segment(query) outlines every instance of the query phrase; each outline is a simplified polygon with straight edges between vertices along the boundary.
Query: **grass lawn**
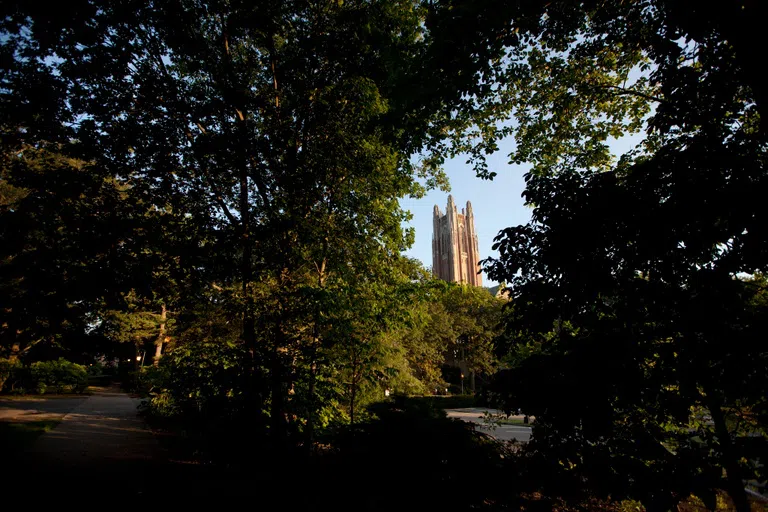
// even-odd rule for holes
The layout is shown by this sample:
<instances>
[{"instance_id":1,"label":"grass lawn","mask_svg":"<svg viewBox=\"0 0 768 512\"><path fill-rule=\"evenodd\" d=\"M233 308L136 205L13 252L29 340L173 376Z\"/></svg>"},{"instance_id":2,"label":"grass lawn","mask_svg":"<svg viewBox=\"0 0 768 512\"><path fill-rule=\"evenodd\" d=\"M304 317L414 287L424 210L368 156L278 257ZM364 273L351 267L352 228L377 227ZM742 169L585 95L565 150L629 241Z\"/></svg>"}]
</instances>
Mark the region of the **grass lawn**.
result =
<instances>
[{"instance_id":1,"label":"grass lawn","mask_svg":"<svg viewBox=\"0 0 768 512\"><path fill-rule=\"evenodd\" d=\"M38 436L55 428L60 422L60 420L52 420L45 420L25 422L0 422L0 452L7 454L18 453L29 447Z\"/></svg>"}]
</instances>

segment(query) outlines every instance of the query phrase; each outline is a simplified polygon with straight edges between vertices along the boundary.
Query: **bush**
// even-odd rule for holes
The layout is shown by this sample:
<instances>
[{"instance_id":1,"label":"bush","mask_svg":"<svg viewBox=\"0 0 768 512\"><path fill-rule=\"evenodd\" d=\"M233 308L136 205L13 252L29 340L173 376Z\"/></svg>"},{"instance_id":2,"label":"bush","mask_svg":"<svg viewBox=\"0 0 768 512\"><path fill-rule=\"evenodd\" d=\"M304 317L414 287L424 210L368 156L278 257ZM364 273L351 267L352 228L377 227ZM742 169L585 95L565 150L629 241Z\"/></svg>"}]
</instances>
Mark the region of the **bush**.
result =
<instances>
[{"instance_id":1,"label":"bush","mask_svg":"<svg viewBox=\"0 0 768 512\"><path fill-rule=\"evenodd\" d=\"M168 367L166 366L158 367L150 366L140 368L139 381L140 390L144 396L160 390L168 381Z\"/></svg>"},{"instance_id":2,"label":"bush","mask_svg":"<svg viewBox=\"0 0 768 512\"><path fill-rule=\"evenodd\" d=\"M105 367L102 363L97 362L92 364L87 367L87 372L89 377L96 377L104 375L104 371Z\"/></svg>"},{"instance_id":3,"label":"bush","mask_svg":"<svg viewBox=\"0 0 768 512\"><path fill-rule=\"evenodd\" d=\"M149 413L156 418L173 418L179 415L181 411L177 405L177 403L170 392L163 390L150 392L150 399L147 405L148 405Z\"/></svg>"},{"instance_id":4,"label":"bush","mask_svg":"<svg viewBox=\"0 0 768 512\"><path fill-rule=\"evenodd\" d=\"M166 448L177 457L190 457L203 461L225 461L229 464L238 463L251 463L254 446L263 444L261 416L258 402L248 398L252 380L250 356L241 345L234 342L193 341L179 345L163 357L159 369L146 369L141 376L141 384L150 396L146 409L150 420L157 427L178 433L167 442Z\"/></svg>"},{"instance_id":5,"label":"bush","mask_svg":"<svg viewBox=\"0 0 768 512\"><path fill-rule=\"evenodd\" d=\"M370 410L378 419L346 427L327 440L334 448L339 471L331 477L349 483L349 490L361 492L359 498L375 504L374 510L390 510L402 508L403 496L408 496L408 508L416 510L465 510L485 508L486 500L512 484L509 473L505 468L510 455L508 447L476 432L473 425L461 421L447 419L444 414L426 401L410 401L404 405L391 402L374 404ZM371 487L370 482L388 482L377 489Z\"/></svg>"},{"instance_id":6,"label":"bush","mask_svg":"<svg viewBox=\"0 0 768 512\"><path fill-rule=\"evenodd\" d=\"M88 373L86 367L61 358L56 361L44 361L32 363L29 368L29 377L34 384L34 387L38 393L43 394L50 388L54 388L57 393L61 393L67 391L82 393L86 388L88 384Z\"/></svg>"},{"instance_id":7,"label":"bush","mask_svg":"<svg viewBox=\"0 0 768 512\"><path fill-rule=\"evenodd\" d=\"M152 397L149 406L151 412L160 416L181 415L203 419L215 417L219 418L235 416L242 410L248 378L247 354L241 346L228 342L197 342L182 345L164 357L161 371L150 370L143 376L144 384Z\"/></svg>"},{"instance_id":8,"label":"bush","mask_svg":"<svg viewBox=\"0 0 768 512\"><path fill-rule=\"evenodd\" d=\"M27 366L17 361L12 361L5 359L0 359L0 391L23 395L26 391L41 394L51 391L59 393L66 392L82 393L88 385L88 373L86 367L61 358L56 361L46 361L36 362Z\"/></svg>"},{"instance_id":9,"label":"bush","mask_svg":"<svg viewBox=\"0 0 768 512\"><path fill-rule=\"evenodd\" d=\"M6 384L12 385L18 377L16 374L22 365L17 360L13 361L9 359L0 358L0 392L2 392Z\"/></svg>"},{"instance_id":10,"label":"bush","mask_svg":"<svg viewBox=\"0 0 768 512\"><path fill-rule=\"evenodd\" d=\"M104 387L109 386L113 378L109 368L100 362L96 362L87 367L88 383L91 386L97 386Z\"/></svg>"}]
</instances>

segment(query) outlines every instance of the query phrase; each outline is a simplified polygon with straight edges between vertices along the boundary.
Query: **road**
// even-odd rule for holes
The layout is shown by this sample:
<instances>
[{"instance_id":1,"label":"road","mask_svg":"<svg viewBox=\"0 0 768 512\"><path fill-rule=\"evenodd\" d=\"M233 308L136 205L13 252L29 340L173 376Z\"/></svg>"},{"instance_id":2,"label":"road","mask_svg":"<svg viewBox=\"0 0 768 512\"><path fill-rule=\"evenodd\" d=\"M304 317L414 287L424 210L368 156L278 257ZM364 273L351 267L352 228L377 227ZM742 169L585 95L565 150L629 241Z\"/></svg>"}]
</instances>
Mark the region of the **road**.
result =
<instances>
[{"instance_id":1,"label":"road","mask_svg":"<svg viewBox=\"0 0 768 512\"><path fill-rule=\"evenodd\" d=\"M531 435L531 427L512 425L499 425L494 428L484 422L485 413L496 414L502 414L501 411L484 408L464 408L462 409L450 409L446 410L448 417L458 419L476 424L477 430L488 434L497 439L505 441L514 440L522 442L529 442ZM523 420L524 416L510 416L510 419L514 419Z\"/></svg>"}]
</instances>

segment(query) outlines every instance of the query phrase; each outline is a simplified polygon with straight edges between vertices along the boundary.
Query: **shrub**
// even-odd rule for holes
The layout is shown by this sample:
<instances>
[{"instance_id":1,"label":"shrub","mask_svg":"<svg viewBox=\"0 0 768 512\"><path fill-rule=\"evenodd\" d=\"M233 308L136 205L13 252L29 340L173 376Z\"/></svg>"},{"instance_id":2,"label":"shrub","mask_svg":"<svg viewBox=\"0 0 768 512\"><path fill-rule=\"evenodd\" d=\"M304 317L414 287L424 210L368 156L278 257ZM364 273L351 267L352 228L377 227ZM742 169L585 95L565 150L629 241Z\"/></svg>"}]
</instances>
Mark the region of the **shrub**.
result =
<instances>
[{"instance_id":1,"label":"shrub","mask_svg":"<svg viewBox=\"0 0 768 512\"><path fill-rule=\"evenodd\" d=\"M89 386L99 386L104 387L109 386L113 379L114 373L114 369L100 362L95 362L87 367L88 379Z\"/></svg>"},{"instance_id":2,"label":"shrub","mask_svg":"<svg viewBox=\"0 0 768 512\"><path fill-rule=\"evenodd\" d=\"M141 390L143 394L148 394L159 391L168 381L168 367L166 366L158 367L152 366L149 366L141 368L139 376L139 382Z\"/></svg>"},{"instance_id":3,"label":"shrub","mask_svg":"<svg viewBox=\"0 0 768 512\"><path fill-rule=\"evenodd\" d=\"M148 371L145 382L151 387L149 391L152 397L149 410L164 416L172 414L180 414L202 418L235 416L242 409L248 377L247 353L241 346L230 342L198 342L181 345L163 358L162 372Z\"/></svg>"},{"instance_id":4,"label":"shrub","mask_svg":"<svg viewBox=\"0 0 768 512\"><path fill-rule=\"evenodd\" d=\"M178 416L180 412L179 408L171 393L167 391L154 392L150 392L150 399L148 405L150 414L158 418L172 418Z\"/></svg>"},{"instance_id":5,"label":"shrub","mask_svg":"<svg viewBox=\"0 0 768 512\"><path fill-rule=\"evenodd\" d=\"M89 377L96 377L104 375L104 370L105 368L103 364L97 362L87 367L87 372Z\"/></svg>"},{"instance_id":6,"label":"shrub","mask_svg":"<svg viewBox=\"0 0 768 512\"><path fill-rule=\"evenodd\" d=\"M327 440L334 447L340 470L332 478L347 482L352 492L359 490L361 499L377 502L375 510L389 510L402 508L402 496L408 496L409 510L467 510L480 507L501 490L513 484L505 467L510 455L508 447L476 432L471 424L445 418L445 414L427 401L411 401L404 403L387 402L371 405L371 411L378 419L372 420L342 429ZM370 482L393 482L398 492L391 492L392 487L382 485L379 491L371 487ZM426 494L422 489L431 489Z\"/></svg>"},{"instance_id":7,"label":"shrub","mask_svg":"<svg viewBox=\"0 0 768 512\"><path fill-rule=\"evenodd\" d=\"M18 378L17 374L22 365L17 360L13 360L2 358L0 358L0 392L2 392L6 384L11 384Z\"/></svg>"},{"instance_id":8,"label":"shrub","mask_svg":"<svg viewBox=\"0 0 768 512\"><path fill-rule=\"evenodd\" d=\"M212 461L226 461L230 463L249 461L255 444L261 444L263 438L257 434L262 426L258 402L248 399L252 376L250 357L241 345L235 342L191 341L177 346L163 357L159 369L146 369L141 376L141 384L148 393L150 398L146 406L150 419L159 427L177 432L168 449L181 457L192 457L199 460Z\"/></svg>"},{"instance_id":9,"label":"shrub","mask_svg":"<svg viewBox=\"0 0 768 512\"><path fill-rule=\"evenodd\" d=\"M32 363L29 368L29 374L32 381L37 392L42 394L46 392L49 387L55 388L56 392L73 391L81 394L86 388L88 384L88 373L86 367L61 358L55 361L44 361Z\"/></svg>"}]
</instances>

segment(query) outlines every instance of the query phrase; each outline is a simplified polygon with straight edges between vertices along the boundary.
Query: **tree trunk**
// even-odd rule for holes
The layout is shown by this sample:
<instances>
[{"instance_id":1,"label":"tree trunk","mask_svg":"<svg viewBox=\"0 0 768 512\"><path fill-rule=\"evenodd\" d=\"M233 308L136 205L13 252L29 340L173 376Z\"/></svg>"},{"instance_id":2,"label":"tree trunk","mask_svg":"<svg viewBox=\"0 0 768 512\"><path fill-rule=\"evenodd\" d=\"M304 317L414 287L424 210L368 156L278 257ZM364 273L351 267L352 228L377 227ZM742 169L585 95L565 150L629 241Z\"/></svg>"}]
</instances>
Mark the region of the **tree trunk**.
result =
<instances>
[{"instance_id":1,"label":"tree trunk","mask_svg":"<svg viewBox=\"0 0 768 512\"><path fill-rule=\"evenodd\" d=\"M350 425L354 425L355 419L355 404L357 388L358 378L358 355L356 350L353 345L352 373L351 378L350 407Z\"/></svg>"},{"instance_id":2,"label":"tree trunk","mask_svg":"<svg viewBox=\"0 0 768 512\"><path fill-rule=\"evenodd\" d=\"M282 327L282 322L278 320L277 331L273 348L271 362L271 406L270 411L271 429L274 439L281 441L285 438L284 396L283 389L282 366L280 358L280 350L283 346L284 333Z\"/></svg>"},{"instance_id":3,"label":"tree trunk","mask_svg":"<svg viewBox=\"0 0 768 512\"><path fill-rule=\"evenodd\" d=\"M315 403L314 399L316 384L316 379L317 367L315 355L313 353L310 365L309 388L309 404L307 417L306 434L307 438L306 442L308 451L312 451L314 440L314 411Z\"/></svg>"},{"instance_id":4,"label":"tree trunk","mask_svg":"<svg viewBox=\"0 0 768 512\"><path fill-rule=\"evenodd\" d=\"M140 357L139 359L140 351L140 343L137 338L134 343L135 351L135 357L133 358L134 364L134 385L136 390L140 389L139 388L140 380Z\"/></svg>"},{"instance_id":5,"label":"tree trunk","mask_svg":"<svg viewBox=\"0 0 768 512\"><path fill-rule=\"evenodd\" d=\"M252 242L250 238L251 225L249 183L249 163L252 157L250 147L250 140L247 123L247 112L242 104L232 104L236 122L240 148L242 152L238 164L238 170L240 229L240 246L242 253L241 272L244 307L242 319L242 338L255 359L255 320L253 316L253 305L249 290L252 277ZM222 35L228 65L226 72L221 75L220 88L230 94L237 89L238 73L232 61L229 44L229 37L225 29ZM266 198L261 182L257 180L262 197ZM256 365L253 361L253 371Z\"/></svg>"},{"instance_id":6,"label":"tree trunk","mask_svg":"<svg viewBox=\"0 0 768 512\"><path fill-rule=\"evenodd\" d=\"M308 398L309 404L308 409L306 430L307 438L307 447L311 452L314 441L315 403L316 380L317 370L317 353L320 346L320 320L321 310L319 302L316 303L315 311L313 341L313 346L310 353L309 397ZM325 278L326 259L323 259L322 264L317 266L318 276L318 289L324 288Z\"/></svg>"},{"instance_id":7,"label":"tree trunk","mask_svg":"<svg viewBox=\"0 0 768 512\"><path fill-rule=\"evenodd\" d=\"M250 205L248 187L248 170L247 163L243 161L240 172L239 181L241 232L241 239L242 259L241 266L242 288L244 304L243 321L243 339L246 345L251 351L255 351L255 324L253 316L253 309L252 300L249 289L252 278L252 243L250 239Z\"/></svg>"},{"instance_id":8,"label":"tree trunk","mask_svg":"<svg viewBox=\"0 0 768 512\"><path fill-rule=\"evenodd\" d=\"M723 465L726 471L727 490L734 503L737 512L750 512L750 508L748 499L743 480L741 468L739 467L738 460L719 400L713 392L707 389L707 406L709 410L715 426L715 432L721 447L722 459Z\"/></svg>"},{"instance_id":9,"label":"tree trunk","mask_svg":"<svg viewBox=\"0 0 768 512\"><path fill-rule=\"evenodd\" d=\"M159 332L158 337L155 343L155 353L153 359L153 365L158 368L160 360L162 356L162 347L164 342L166 330L166 326L167 314L166 305L162 303L161 316L161 322L159 328Z\"/></svg>"}]
</instances>

